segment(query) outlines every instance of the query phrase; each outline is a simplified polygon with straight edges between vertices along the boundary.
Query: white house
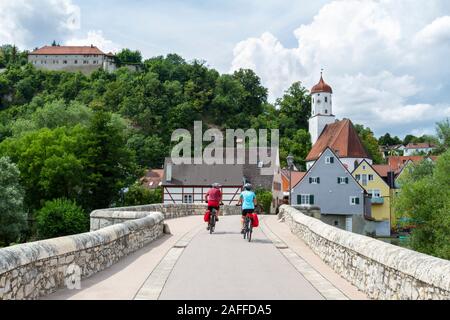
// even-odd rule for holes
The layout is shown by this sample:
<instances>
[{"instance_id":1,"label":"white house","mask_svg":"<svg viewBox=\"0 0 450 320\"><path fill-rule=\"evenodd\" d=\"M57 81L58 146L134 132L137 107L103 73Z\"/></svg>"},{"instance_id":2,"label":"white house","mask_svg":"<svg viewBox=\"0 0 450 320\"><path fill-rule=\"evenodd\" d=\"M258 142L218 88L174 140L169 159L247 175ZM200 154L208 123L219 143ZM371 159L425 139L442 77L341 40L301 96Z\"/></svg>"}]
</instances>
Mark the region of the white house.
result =
<instances>
[{"instance_id":1,"label":"white house","mask_svg":"<svg viewBox=\"0 0 450 320\"><path fill-rule=\"evenodd\" d=\"M422 153L429 154L433 151L434 147L434 146L429 143L410 143L405 147L404 148L404 156L411 156L416 155Z\"/></svg>"},{"instance_id":2,"label":"white house","mask_svg":"<svg viewBox=\"0 0 450 320\"><path fill-rule=\"evenodd\" d=\"M96 47L92 45L90 46L45 46L39 49L35 50L28 54L28 61L37 68L56 71L79 71L85 74L89 74L101 68L109 72L116 70L116 66L113 53L106 54Z\"/></svg>"}]
</instances>

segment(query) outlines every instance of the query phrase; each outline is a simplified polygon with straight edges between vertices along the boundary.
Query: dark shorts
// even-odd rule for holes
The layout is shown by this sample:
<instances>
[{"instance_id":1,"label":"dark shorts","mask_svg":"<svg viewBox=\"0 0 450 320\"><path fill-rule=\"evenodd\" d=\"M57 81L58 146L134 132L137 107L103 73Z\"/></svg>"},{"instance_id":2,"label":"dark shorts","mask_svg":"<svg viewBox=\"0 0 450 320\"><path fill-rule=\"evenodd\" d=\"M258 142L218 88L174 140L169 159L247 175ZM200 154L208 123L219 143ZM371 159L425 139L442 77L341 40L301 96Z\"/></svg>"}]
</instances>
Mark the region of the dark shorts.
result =
<instances>
[{"instance_id":1,"label":"dark shorts","mask_svg":"<svg viewBox=\"0 0 450 320\"><path fill-rule=\"evenodd\" d=\"M208 211L212 212L213 209L217 210L216 211L216 212L219 211L220 207L221 206L208 206Z\"/></svg>"},{"instance_id":2,"label":"dark shorts","mask_svg":"<svg viewBox=\"0 0 450 320\"><path fill-rule=\"evenodd\" d=\"M243 209L242 212L242 216L244 217L248 214L250 214L254 212L254 209Z\"/></svg>"}]
</instances>

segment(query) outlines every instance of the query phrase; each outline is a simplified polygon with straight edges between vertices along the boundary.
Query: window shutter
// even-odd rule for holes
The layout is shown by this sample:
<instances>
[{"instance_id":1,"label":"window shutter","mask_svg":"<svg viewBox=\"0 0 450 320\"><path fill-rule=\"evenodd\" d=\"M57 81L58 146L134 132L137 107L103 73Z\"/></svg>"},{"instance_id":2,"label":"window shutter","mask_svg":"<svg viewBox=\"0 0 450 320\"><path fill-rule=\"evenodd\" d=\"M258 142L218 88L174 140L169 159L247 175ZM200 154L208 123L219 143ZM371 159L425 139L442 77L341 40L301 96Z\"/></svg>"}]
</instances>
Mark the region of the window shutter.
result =
<instances>
[{"instance_id":1,"label":"window shutter","mask_svg":"<svg viewBox=\"0 0 450 320\"><path fill-rule=\"evenodd\" d=\"M359 197L358 197L356 198L355 199L355 204L359 205L360 201L359 202Z\"/></svg>"},{"instance_id":2,"label":"window shutter","mask_svg":"<svg viewBox=\"0 0 450 320\"><path fill-rule=\"evenodd\" d=\"M333 165L334 161L334 157L330 157L330 163L332 163Z\"/></svg>"},{"instance_id":3,"label":"window shutter","mask_svg":"<svg viewBox=\"0 0 450 320\"><path fill-rule=\"evenodd\" d=\"M340 184L341 183L341 179L339 176L337 179L337 183Z\"/></svg>"},{"instance_id":4,"label":"window shutter","mask_svg":"<svg viewBox=\"0 0 450 320\"><path fill-rule=\"evenodd\" d=\"M314 195L310 195L310 204L313 205L314 203Z\"/></svg>"},{"instance_id":5,"label":"window shutter","mask_svg":"<svg viewBox=\"0 0 450 320\"><path fill-rule=\"evenodd\" d=\"M347 176L345 179L345 183L348 184L349 183L349 179Z\"/></svg>"},{"instance_id":6,"label":"window shutter","mask_svg":"<svg viewBox=\"0 0 450 320\"><path fill-rule=\"evenodd\" d=\"M301 195L297 195L297 204L302 204L301 201Z\"/></svg>"}]
</instances>

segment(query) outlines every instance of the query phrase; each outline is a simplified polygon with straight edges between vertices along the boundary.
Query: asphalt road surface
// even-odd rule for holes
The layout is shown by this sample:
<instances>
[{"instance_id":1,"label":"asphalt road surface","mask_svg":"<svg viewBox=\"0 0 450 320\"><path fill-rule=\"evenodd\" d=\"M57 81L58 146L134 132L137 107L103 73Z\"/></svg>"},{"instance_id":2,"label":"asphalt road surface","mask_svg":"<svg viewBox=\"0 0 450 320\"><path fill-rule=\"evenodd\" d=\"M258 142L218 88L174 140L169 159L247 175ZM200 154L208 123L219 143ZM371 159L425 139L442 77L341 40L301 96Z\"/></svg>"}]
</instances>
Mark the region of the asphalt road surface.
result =
<instances>
[{"instance_id":1,"label":"asphalt road surface","mask_svg":"<svg viewBox=\"0 0 450 320\"><path fill-rule=\"evenodd\" d=\"M252 242L245 241L240 233L240 217L234 216L220 217L214 234L210 235L206 227L195 236L186 248L174 267L159 297L162 300L174 299L203 300L250 300L255 299L262 300L266 299L283 300L318 300L324 298L295 268L281 253L259 228L254 229Z\"/></svg>"}]
</instances>

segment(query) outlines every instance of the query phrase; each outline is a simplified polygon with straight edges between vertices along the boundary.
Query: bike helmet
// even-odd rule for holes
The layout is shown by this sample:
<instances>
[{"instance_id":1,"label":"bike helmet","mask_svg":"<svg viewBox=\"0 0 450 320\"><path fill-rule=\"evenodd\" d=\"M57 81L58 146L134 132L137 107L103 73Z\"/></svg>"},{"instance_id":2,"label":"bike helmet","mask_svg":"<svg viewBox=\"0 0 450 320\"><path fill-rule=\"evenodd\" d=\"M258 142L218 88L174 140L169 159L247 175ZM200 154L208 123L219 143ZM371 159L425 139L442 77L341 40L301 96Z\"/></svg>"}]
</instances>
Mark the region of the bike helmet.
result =
<instances>
[{"instance_id":1,"label":"bike helmet","mask_svg":"<svg viewBox=\"0 0 450 320\"><path fill-rule=\"evenodd\" d=\"M219 183L215 183L211 186L216 189L220 189L220 187L221 187Z\"/></svg>"},{"instance_id":2,"label":"bike helmet","mask_svg":"<svg viewBox=\"0 0 450 320\"><path fill-rule=\"evenodd\" d=\"M251 191L250 190L252 189L252 185L250 183L246 183L244 186L245 190Z\"/></svg>"}]
</instances>

